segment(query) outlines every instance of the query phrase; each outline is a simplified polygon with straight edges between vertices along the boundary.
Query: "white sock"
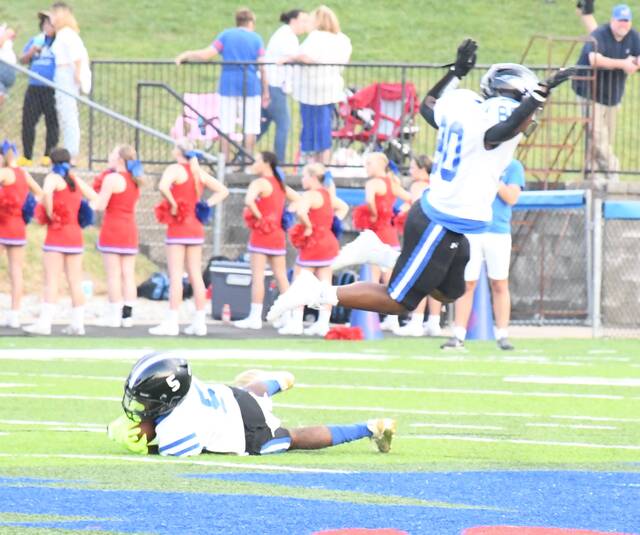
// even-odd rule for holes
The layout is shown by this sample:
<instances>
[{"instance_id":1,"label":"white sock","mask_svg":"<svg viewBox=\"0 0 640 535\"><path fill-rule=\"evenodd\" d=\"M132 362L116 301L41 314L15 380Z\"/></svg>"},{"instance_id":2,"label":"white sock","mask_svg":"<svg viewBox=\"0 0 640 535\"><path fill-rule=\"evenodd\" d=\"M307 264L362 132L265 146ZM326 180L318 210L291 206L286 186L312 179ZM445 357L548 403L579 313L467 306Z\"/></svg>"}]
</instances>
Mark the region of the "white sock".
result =
<instances>
[{"instance_id":1,"label":"white sock","mask_svg":"<svg viewBox=\"0 0 640 535\"><path fill-rule=\"evenodd\" d=\"M80 306L72 308L71 313L71 318L70 323L71 327L78 329L84 327L84 306Z\"/></svg>"},{"instance_id":2,"label":"white sock","mask_svg":"<svg viewBox=\"0 0 640 535\"><path fill-rule=\"evenodd\" d=\"M169 309L167 313L166 322L172 324L177 324L178 322L179 313L178 310Z\"/></svg>"},{"instance_id":3,"label":"white sock","mask_svg":"<svg viewBox=\"0 0 640 535\"><path fill-rule=\"evenodd\" d=\"M262 320L263 304L261 303L251 303L249 318L256 320Z\"/></svg>"},{"instance_id":4,"label":"white sock","mask_svg":"<svg viewBox=\"0 0 640 535\"><path fill-rule=\"evenodd\" d=\"M118 302L114 303L110 303L109 308L109 316L115 318L119 319L122 317L122 313L123 303L121 302Z\"/></svg>"},{"instance_id":5,"label":"white sock","mask_svg":"<svg viewBox=\"0 0 640 535\"><path fill-rule=\"evenodd\" d=\"M202 310L196 310L192 321L193 325L199 326L201 325L205 325L206 321L206 310L204 309Z\"/></svg>"},{"instance_id":6,"label":"white sock","mask_svg":"<svg viewBox=\"0 0 640 535\"><path fill-rule=\"evenodd\" d=\"M494 328L494 335L497 341L508 337L508 332L507 328L502 329L495 327Z\"/></svg>"},{"instance_id":7,"label":"white sock","mask_svg":"<svg viewBox=\"0 0 640 535\"><path fill-rule=\"evenodd\" d=\"M466 337L466 332L467 332L466 328L456 325L455 325L453 329L453 333L455 337L462 341L464 341Z\"/></svg>"},{"instance_id":8,"label":"white sock","mask_svg":"<svg viewBox=\"0 0 640 535\"><path fill-rule=\"evenodd\" d=\"M399 323L397 315L387 315L384 321L386 322L384 323L393 323L397 324Z\"/></svg>"},{"instance_id":9,"label":"white sock","mask_svg":"<svg viewBox=\"0 0 640 535\"><path fill-rule=\"evenodd\" d=\"M329 325L330 321L331 311L323 308L319 312L318 318L317 322L322 324L325 325Z\"/></svg>"},{"instance_id":10,"label":"white sock","mask_svg":"<svg viewBox=\"0 0 640 535\"><path fill-rule=\"evenodd\" d=\"M440 326L440 315L428 315L427 325L432 328L439 328Z\"/></svg>"},{"instance_id":11,"label":"white sock","mask_svg":"<svg viewBox=\"0 0 640 535\"><path fill-rule=\"evenodd\" d=\"M337 306L338 302L337 292L338 286L331 286L327 284L323 284L322 295L321 294L320 304L329 304L333 306Z\"/></svg>"},{"instance_id":12,"label":"white sock","mask_svg":"<svg viewBox=\"0 0 640 535\"><path fill-rule=\"evenodd\" d=\"M413 312L411 316L410 322L411 324L422 325L424 316L424 312Z\"/></svg>"}]
</instances>

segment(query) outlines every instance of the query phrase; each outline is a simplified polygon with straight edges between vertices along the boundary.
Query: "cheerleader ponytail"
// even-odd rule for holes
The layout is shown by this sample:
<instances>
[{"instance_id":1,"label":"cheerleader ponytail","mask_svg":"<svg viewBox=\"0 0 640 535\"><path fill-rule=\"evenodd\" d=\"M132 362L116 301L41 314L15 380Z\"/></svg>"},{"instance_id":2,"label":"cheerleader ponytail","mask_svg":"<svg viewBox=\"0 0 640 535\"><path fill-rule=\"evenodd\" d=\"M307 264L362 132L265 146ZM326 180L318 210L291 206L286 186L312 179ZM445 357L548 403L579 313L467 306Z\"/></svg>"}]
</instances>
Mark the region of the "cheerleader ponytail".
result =
<instances>
[{"instance_id":1,"label":"cheerleader ponytail","mask_svg":"<svg viewBox=\"0 0 640 535\"><path fill-rule=\"evenodd\" d=\"M262 160L270 166L273 175L278 181L282 191L285 191L284 176L282 172L278 166L278 162L276 154L272 152L268 151L262 151L260 153Z\"/></svg>"},{"instance_id":2,"label":"cheerleader ponytail","mask_svg":"<svg viewBox=\"0 0 640 535\"><path fill-rule=\"evenodd\" d=\"M70 190L75 192L76 185L70 173L71 166L70 162L71 158L70 153L65 148L56 148L51 151L50 156L52 163L52 172L60 175L64 180Z\"/></svg>"}]
</instances>

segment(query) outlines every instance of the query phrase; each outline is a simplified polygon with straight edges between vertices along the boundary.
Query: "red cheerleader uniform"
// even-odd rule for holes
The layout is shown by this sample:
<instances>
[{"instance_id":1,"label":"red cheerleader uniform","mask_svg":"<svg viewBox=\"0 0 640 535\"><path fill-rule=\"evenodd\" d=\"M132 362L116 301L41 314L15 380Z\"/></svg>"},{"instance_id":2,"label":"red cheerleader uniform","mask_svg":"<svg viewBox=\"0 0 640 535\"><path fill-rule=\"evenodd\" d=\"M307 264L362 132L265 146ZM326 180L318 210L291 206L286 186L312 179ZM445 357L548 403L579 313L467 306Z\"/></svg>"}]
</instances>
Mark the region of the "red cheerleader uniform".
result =
<instances>
[{"instance_id":1,"label":"red cheerleader uniform","mask_svg":"<svg viewBox=\"0 0 640 535\"><path fill-rule=\"evenodd\" d=\"M82 193L78 187L73 191L67 186L62 190L53 192L53 213L51 218L46 218L47 230L45 241L43 247L44 251L58 252L70 254L83 253L83 239L82 230L78 222L78 214L82 198ZM43 212L44 206L39 205L39 209ZM70 175L71 180L76 180Z\"/></svg>"},{"instance_id":2,"label":"red cheerleader uniform","mask_svg":"<svg viewBox=\"0 0 640 535\"><path fill-rule=\"evenodd\" d=\"M13 184L0 186L0 244L12 246L21 246L26 244L26 226L22 216L22 208L29 191L25 173L21 168L12 168L15 178Z\"/></svg>"},{"instance_id":3,"label":"red cheerleader uniform","mask_svg":"<svg viewBox=\"0 0 640 535\"><path fill-rule=\"evenodd\" d=\"M195 206L199 200L200 194L200 187L196 192L196 180L191 171L189 164L181 164L187 173L188 179L182 184L172 184L171 188L171 192L178 206L178 212L176 216L172 216L169 214L163 222L168 223L165 243L170 244L193 245L202 245L204 242L205 234L203 224L196 218ZM164 201L165 206L169 209L168 202Z\"/></svg>"},{"instance_id":4,"label":"red cheerleader uniform","mask_svg":"<svg viewBox=\"0 0 640 535\"><path fill-rule=\"evenodd\" d=\"M372 229L383 243L387 244L395 248L399 248L400 244L397 230L393 225L393 208L396 198L393 192L391 180L388 176L382 177L386 185L386 193L382 195L375 195L375 202L378 216L376 222L372 224Z\"/></svg>"},{"instance_id":5,"label":"red cheerleader uniform","mask_svg":"<svg viewBox=\"0 0 640 535\"><path fill-rule=\"evenodd\" d=\"M330 193L326 189L322 188L318 190L324 199L321 207L309 211L308 215L312 225L312 234L308 236L303 236L304 226L300 224L295 226L292 230L292 236L300 233L300 238L293 244L300 250L296 262L299 266L312 267L322 267L331 265L339 253L339 242L331 230L334 216Z\"/></svg>"},{"instance_id":6,"label":"red cheerleader uniform","mask_svg":"<svg viewBox=\"0 0 640 535\"><path fill-rule=\"evenodd\" d=\"M272 194L255 200L262 217L259 221L246 207L244 215L245 221L250 230L248 251L269 255L286 255L286 236L282 226L282 218L284 210L286 197L281 182L274 177L266 177L272 187Z\"/></svg>"},{"instance_id":7,"label":"red cheerleader uniform","mask_svg":"<svg viewBox=\"0 0 640 535\"><path fill-rule=\"evenodd\" d=\"M129 172L119 173L125 179L126 185L125 190L120 193L112 193L106 208L103 222L97 244L97 248L102 252L120 254L138 254L138 230L135 215L135 209L141 192Z\"/></svg>"}]
</instances>

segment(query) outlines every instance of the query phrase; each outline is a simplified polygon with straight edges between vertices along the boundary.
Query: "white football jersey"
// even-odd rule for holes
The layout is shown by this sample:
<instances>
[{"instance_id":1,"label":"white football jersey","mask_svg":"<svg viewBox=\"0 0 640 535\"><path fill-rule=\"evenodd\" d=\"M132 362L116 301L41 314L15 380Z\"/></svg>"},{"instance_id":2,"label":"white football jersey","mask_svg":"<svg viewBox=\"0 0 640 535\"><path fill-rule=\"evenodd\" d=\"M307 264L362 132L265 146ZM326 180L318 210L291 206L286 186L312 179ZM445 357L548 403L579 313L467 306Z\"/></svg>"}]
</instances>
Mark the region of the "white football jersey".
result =
<instances>
[{"instance_id":1,"label":"white football jersey","mask_svg":"<svg viewBox=\"0 0 640 535\"><path fill-rule=\"evenodd\" d=\"M447 92L437 100L434 110L434 119L439 128L429 190L423 195L421 202L424 211L432 221L458 233L475 233L485 231L492 219L492 204L497 192L500 176L511 160L522 135L520 134L491 150L485 148L484 137L487 129L508 117L519 104L516 100L503 97L496 97L485 100L474 92L464 89L458 89Z\"/></svg>"},{"instance_id":2,"label":"white football jersey","mask_svg":"<svg viewBox=\"0 0 640 535\"><path fill-rule=\"evenodd\" d=\"M230 387L220 384L206 385L193 376L190 389L182 402L156 425L156 438L160 455L181 456L199 455L203 450L211 452L243 454L245 450L245 441L244 426L239 406Z\"/></svg>"}]
</instances>

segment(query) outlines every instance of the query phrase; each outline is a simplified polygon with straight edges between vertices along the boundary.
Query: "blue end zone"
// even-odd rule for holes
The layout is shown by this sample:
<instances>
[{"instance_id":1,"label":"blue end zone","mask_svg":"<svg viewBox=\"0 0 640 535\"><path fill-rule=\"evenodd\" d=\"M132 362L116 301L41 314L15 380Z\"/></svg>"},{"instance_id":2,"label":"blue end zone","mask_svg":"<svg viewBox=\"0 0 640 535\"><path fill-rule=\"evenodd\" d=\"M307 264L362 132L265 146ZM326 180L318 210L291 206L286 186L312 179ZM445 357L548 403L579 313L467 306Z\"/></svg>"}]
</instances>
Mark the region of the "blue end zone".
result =
<instances>
[{"instance_id":1,"label":"blue end zone","mask_svg":"<svg viewBox=\"0 0 640 535\"><path fill-rule=\"evenodd\" d=\"M0 522L0 530L9 527L28 527L80 529L99 531L141 532L162 534L189 533L261 534L306 533L339 528L394 528L414 533L460 534L464 529L484 525L542 526L633 533L640 527L640 508L638 504L640 473L576 472L541 471L519 472L453 472L324 474L260 473L206 474L193 477L258 483L277 486L279 491L294 493L296 488L338 490L459 504L448 507L409 505L386 505L354 503L346 493L342 501L289 498L275 496L79 489L52 487L50 480L0 479L0 513L12 513L69 517L69 520L46 521Z\"/></svg>"},{"instance_id":2,"label":"blue end zone","mask_svg":"<svg viewBox=\"0 0 640 535\"><path fill-rule=\"evenodd\" d=\"M603 215L605 219L640 220L640 201L607 201L603 203Z\"/></svg>"}]
</instances>

